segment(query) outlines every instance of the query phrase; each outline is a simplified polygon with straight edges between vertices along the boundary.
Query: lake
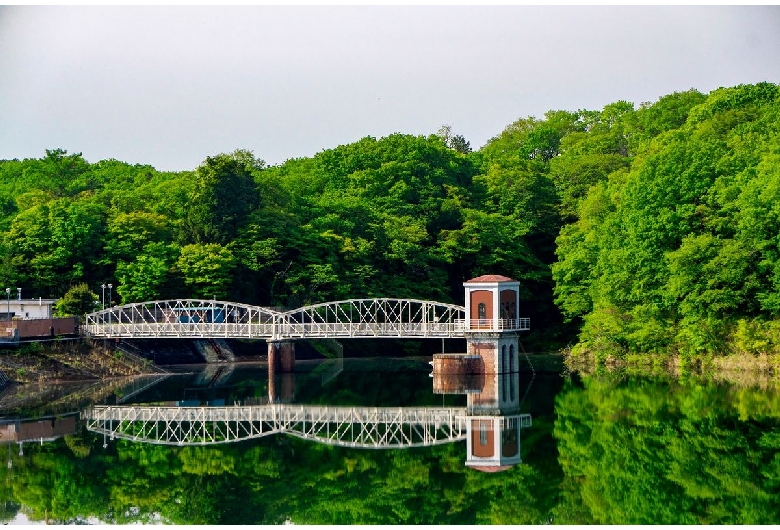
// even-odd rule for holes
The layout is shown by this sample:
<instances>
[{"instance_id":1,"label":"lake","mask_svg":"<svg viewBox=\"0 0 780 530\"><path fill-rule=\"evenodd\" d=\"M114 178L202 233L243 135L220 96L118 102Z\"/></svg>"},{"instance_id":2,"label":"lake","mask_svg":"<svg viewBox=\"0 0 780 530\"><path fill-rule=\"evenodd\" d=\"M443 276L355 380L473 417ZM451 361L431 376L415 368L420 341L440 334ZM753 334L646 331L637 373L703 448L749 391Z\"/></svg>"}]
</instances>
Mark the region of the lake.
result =
<instances>
[{"instance_id":1,"label":"lake","mask_svg":"<svg viewBox=\"0 0 780 530\"><path fill-rule=\"evenodd\" d=\"M527 363L495 385L498 392L514 393L520 411L473 411L479 392L491 381L438 381L431 377L430 358L379 358L297 362L295 373L270 376L264 363L179 367L170 375L106 383L26 388L0 395L2 452L8 464L0 467L2 522L230 524L771 524L780 523L780 393L775 386L731 385L689 377L589 376L531 369ZM88 420L97 411L135 414L134 420ZM494 444L501 456L474 464L473 455ZM241 412L243 420L219 422L215 413ZM169 420L151 419L152 411L165 411ZM208 410L212 416L192 416Z\"/></svg>"}]
</instances>

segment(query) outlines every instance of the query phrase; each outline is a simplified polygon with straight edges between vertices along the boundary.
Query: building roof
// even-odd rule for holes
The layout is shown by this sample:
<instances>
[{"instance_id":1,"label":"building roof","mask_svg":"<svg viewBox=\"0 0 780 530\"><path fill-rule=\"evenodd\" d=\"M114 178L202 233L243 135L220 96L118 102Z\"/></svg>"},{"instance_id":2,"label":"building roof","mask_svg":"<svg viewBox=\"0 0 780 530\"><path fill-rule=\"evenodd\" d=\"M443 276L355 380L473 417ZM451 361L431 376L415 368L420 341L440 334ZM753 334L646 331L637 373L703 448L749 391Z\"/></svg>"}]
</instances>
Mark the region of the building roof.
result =
<instances>
[{"instance_id":1,"label":"building roof","mask_svg":"<svg viewBox=\"0 0 780 530\"><path fill-rule=\"evenodd\" d=\"M45 299L41 298L33 299L23 299L11 298L9 299L3 300L3 304L18 305L53 305L58 302L59 299Z\"/></svg>"},{"instance_id":2,"label":"building roof","mask_svg":"<svg viewBox=\"0 0 780 530\"><path fill-rule=\"evenodd\" d=\"M483 275L467 281L466 283L486 283L509 282L513 282L517 281L508 277L500 275Z\"/></svg>"}]
</instances>

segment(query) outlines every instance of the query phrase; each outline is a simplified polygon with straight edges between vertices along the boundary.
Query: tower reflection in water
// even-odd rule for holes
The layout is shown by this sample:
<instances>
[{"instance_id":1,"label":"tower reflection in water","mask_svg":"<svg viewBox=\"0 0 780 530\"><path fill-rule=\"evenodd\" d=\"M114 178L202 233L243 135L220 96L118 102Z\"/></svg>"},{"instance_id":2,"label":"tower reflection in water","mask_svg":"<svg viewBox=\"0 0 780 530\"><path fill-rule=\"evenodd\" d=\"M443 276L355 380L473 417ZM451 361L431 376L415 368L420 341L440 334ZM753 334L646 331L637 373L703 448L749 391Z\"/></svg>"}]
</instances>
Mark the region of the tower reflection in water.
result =
<instances>
[{"instance_id":1,"label":"tower reflection in water","mask_svg":"<svg viewBox=\"0 0 780 530\"><path fill-rule=\"evenodd\" d=\"M467 452L466 465L480 471L491 472L502 471L522 462L520 449L521 429L532 426L531 414L521 412L521 401L519 393L519 377L516 348L493 349L491 344L482 343L482 355L472 354L440 354L433 357L433 378L434 394L467 394L466 419L466 432ZM498 355L485 355L486 350Z\"/></svg>"}]
</instances>

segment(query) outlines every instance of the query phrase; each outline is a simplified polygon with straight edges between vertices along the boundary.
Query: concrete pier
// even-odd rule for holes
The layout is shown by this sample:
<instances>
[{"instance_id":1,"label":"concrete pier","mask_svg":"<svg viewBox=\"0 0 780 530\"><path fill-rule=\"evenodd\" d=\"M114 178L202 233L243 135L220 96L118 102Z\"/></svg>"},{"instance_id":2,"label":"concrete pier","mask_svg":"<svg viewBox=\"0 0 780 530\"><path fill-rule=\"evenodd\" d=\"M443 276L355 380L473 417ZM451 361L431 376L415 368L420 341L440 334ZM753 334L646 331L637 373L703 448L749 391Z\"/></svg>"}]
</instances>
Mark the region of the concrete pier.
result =
<instances>
[{"instance_id":1,"label":"concrete pier","mask_svg":"<svg viewBox=\"0 0 780 530\"><path fill-rule=\"evenodd\" d=\"M283 373L293 372L295 364L295 344L291 341L277 341L273 342L268 342L268 354L269 370L279 371Z\"/></svg>"}]
</instances>

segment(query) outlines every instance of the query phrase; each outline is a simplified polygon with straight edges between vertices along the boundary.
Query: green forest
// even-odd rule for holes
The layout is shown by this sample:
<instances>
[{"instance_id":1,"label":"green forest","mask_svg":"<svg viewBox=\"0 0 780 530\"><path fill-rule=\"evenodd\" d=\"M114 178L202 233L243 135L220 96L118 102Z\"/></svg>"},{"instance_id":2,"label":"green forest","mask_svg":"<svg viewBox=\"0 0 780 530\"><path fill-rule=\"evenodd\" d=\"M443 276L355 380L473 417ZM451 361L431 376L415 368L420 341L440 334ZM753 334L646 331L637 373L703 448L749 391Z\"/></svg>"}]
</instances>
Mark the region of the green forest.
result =
<instances>
[{"instance_id":1,"label":"green forest","mask_svg":"<svg viewBox=\"0 0 780 530\"><path fill-rule=\"evenodd\" d=\"M503 274L522 282L522 316L531 318L533 332L526 337L531 348L552 350L577 343L571 351L619 358L631 353L670 353L688 355L780 353L780 86L763 83L717 89L708 95L692 89L638 105L620 100L599 110L551 110L543 116L517 119L478 150L447 126L428 136L395 134L382 138L368 138L270 167L255 153L242 149L209 157L193 171L165 172L112 159L90 163L79 154L52 148L41 159L0 160L0 286L22 287L26 297L60 298L59 312L73 315L93 310L103 283L112 283L114 304L180 297L207 298L282 307L360 297L415 298L462 303L464 281L482 274Z\"/></svg>"}]
</instances>

